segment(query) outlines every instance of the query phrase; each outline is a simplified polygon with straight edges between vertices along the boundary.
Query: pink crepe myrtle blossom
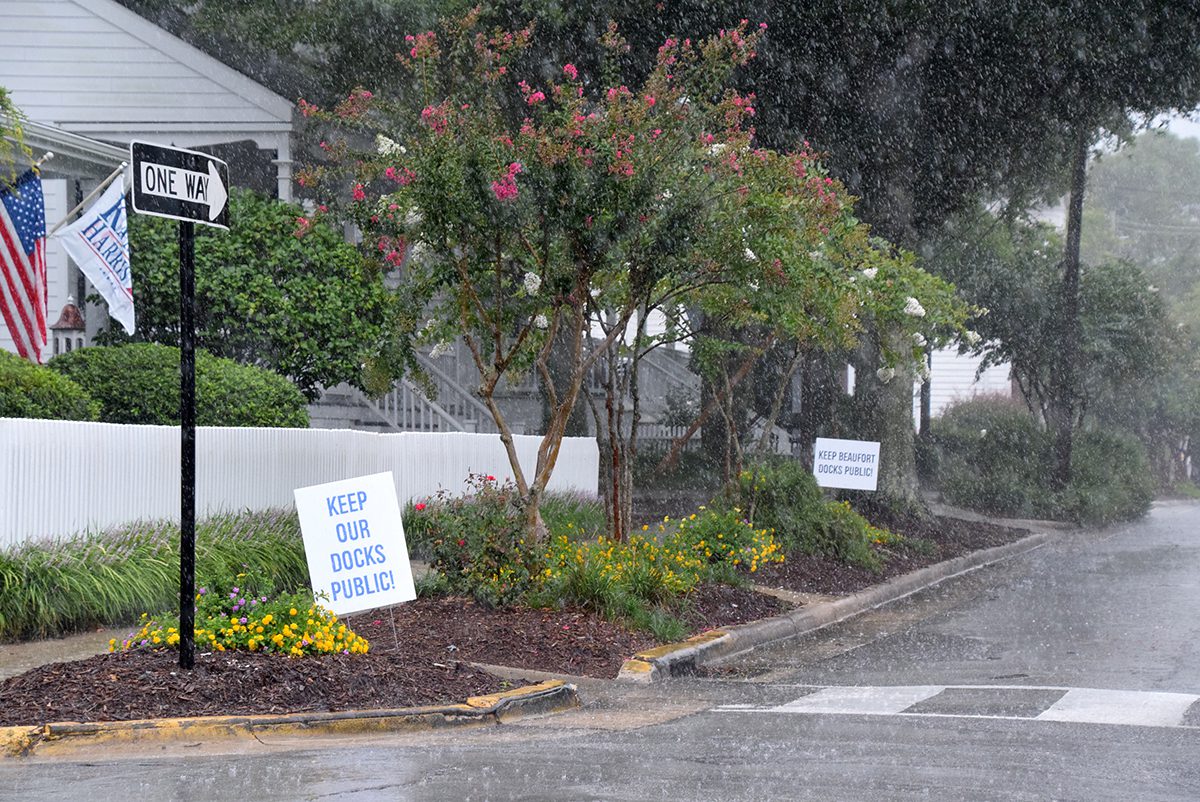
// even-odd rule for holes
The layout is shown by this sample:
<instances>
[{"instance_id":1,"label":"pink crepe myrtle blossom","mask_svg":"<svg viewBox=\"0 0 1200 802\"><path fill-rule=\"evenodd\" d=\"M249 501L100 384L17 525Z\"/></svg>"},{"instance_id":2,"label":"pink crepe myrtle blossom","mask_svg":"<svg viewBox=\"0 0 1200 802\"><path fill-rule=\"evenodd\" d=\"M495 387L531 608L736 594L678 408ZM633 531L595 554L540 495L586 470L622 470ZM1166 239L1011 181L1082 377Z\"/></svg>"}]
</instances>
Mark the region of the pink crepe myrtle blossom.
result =
<instances>
[{"instance_id":1,"label":"pink crepe myrtle blossom","mask_svg":"<svg viewBox=\"0 0 1200 802\"><path fill-rule=\"evenodd\" d=\"M578 70L573 64L569 63L563 66L563 72L570 80L574 81L578 79Z\"/></svg>"}]
</instances>

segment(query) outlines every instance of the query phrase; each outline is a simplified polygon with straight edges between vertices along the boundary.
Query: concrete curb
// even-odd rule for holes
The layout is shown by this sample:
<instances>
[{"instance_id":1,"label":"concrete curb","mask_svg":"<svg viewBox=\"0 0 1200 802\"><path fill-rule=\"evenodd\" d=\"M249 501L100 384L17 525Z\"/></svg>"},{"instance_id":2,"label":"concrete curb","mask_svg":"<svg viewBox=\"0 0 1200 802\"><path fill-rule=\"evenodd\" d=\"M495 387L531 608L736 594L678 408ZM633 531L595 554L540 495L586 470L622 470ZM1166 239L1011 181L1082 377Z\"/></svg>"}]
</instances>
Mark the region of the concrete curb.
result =
<instances>
[{"instance_id":1,"label":"concrete curb","mask_svg":"<svg viewBox=\"0 0 1200 802\"><path fill-rule=\"evenodd\" d=\"M853 595L796 609L784 614L752 623L713 630L679 643L662 646L635 655L623 664L617 680L643 683L655 682L669 677L695 673L697 668L768 643L798 636L840 622L874 608L888 604L949 579L1043 546L1051 537L1051 533L1041 532L1008 544L966 554L895 578Z\"/></svg>"},{"instance_id":2,"label":"concrete curb","mask_svg":"<svg viewBox=\"0 0 1200 802\"><path fill-rule=\"evenodd\" d=\"M575 686L561 681L548 681L500 693L469 698L461 704L377 710L288 714L156 719L91 723L57 722L31 726L0 727L0 754L9 757L43 754L64 746L119 742L162 741L225 737L254 738L261 734L280 735L317 734L333 735L408 732L460 726L496 725L527 716L565 711L580 706Z\"/></svg>"}]
</instances>

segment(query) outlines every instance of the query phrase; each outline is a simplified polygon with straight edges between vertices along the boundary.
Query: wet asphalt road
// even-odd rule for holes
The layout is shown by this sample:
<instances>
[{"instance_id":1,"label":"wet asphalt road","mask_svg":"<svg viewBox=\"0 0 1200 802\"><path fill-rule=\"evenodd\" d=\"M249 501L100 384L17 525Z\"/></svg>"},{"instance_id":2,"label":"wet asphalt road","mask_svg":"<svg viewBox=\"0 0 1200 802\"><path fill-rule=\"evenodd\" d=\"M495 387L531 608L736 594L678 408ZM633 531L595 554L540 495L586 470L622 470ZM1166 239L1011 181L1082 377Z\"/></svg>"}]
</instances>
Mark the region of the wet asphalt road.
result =
<instances>
[{"instance_id":1,"label":"wet asphalt road","mask_svg":"<svg viewBox=\"0 0 1200 802\"><path fill-rule=\"evenodd\" d=\"M1171 502L1157 505L1147 520L1106 531L1063 534L1042 549L961 578L823 632L759 650L727 664L715 676L642 687L597 682L580 685L585 707L579 711L483 730L352 739L244 741L81 751L73 756L0 762L0 799L435 800L497 799L1146 800L1200 800L1200 503Z\"/></svg>"}]
</instances>

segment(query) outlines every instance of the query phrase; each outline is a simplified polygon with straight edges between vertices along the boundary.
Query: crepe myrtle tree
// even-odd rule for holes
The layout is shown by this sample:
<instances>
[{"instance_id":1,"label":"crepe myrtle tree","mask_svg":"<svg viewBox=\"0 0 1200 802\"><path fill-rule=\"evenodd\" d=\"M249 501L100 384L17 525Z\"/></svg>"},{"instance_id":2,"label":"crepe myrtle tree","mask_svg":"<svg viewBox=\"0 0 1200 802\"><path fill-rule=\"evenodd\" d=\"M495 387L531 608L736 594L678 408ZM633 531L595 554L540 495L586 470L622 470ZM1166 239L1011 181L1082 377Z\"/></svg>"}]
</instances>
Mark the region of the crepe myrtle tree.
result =
<instances>
[{"instance_id":1,"label":"crepe myrtle tree","mask_svg":"<svg viewBox=\"0 0 1200 802\"><path fill-rule=\"evenodd\" d=\"M360 88L328 112L301 101L302 112L329 124L326 162L303 172L299 178L329 195L319 214L341 214L359 226L369 251L400 271L398 295L408 307L401 336L437 347L461 336L479 371L478 395L494 417L523 502L530 534L545 535L538 508L561 448L565 427L584 379L597 361L622 349L644 350L648 345L644 322L650 309L664 309L676 324L682 309L703 309L731 320L776 318L829 332L852 330L859 301L852 274L819 257L821 246L856 226L830 180L809 153L782 154L753 147L754 97L737 93L730 79L752 57L764 29L744 23L702 41L666 39L644 84L630 89L615 76L627 46L611 25L599 41L608 58L593 80L566 62L551 77L513 74L532 42L532 30L482 30L477 10L434 31L409 36L398 60L425 95L419 104L394 101ZM541 377L550 412L531 474L519 463L510 425L494 398L500 379L530 371ZM549 362L555 341L567 343L567 370L551 373ZM634 319L640 321L631 347L626 333Z\"/></svg>"}]
</instances>

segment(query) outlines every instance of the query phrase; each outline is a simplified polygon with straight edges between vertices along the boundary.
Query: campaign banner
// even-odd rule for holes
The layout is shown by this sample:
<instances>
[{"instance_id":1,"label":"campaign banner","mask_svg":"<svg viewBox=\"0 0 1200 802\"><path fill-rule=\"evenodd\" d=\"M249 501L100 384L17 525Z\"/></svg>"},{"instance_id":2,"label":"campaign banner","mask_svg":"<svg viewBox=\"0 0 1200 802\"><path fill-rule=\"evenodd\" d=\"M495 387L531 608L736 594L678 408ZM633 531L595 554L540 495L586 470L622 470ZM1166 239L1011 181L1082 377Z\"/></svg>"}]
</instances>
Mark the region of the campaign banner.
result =
<instances>
[{"instance_id":1,"label":"campaign banner","mask_svg":"<svg viewBox=\"0 0 1200 802\"><path fill-rule=\"evenodd\" d=\"M127 225L124 180L119 175L90 209L75 222L56 232L54 236L61 239L63 247L106 302L110 317L120 323L129 335L135 332L135 319Z\"/></svg>"},{"instance_id":2,"label":"campaign banner","mask_svg":"<svg viewBox=\"0 0 1200 802\"><path fill-rule=\"evenodd\" d=\"M341 615L413 600L416 595L393 476L391 471L296 489L294 493L314 594L325 594L322 605Z\"/></svg>"},{"instance_id":3,"label":"campaign banner","mask_svg":"<svg viewBox=\"0 0 1200 802\"><path fill-rule=\"evenodd\" d=\"M877 489L880 442L825 438L817 438L814 449L814 462L813 473L819 486L824 487L873 491Z\"/></svg>"}]
</instances>

